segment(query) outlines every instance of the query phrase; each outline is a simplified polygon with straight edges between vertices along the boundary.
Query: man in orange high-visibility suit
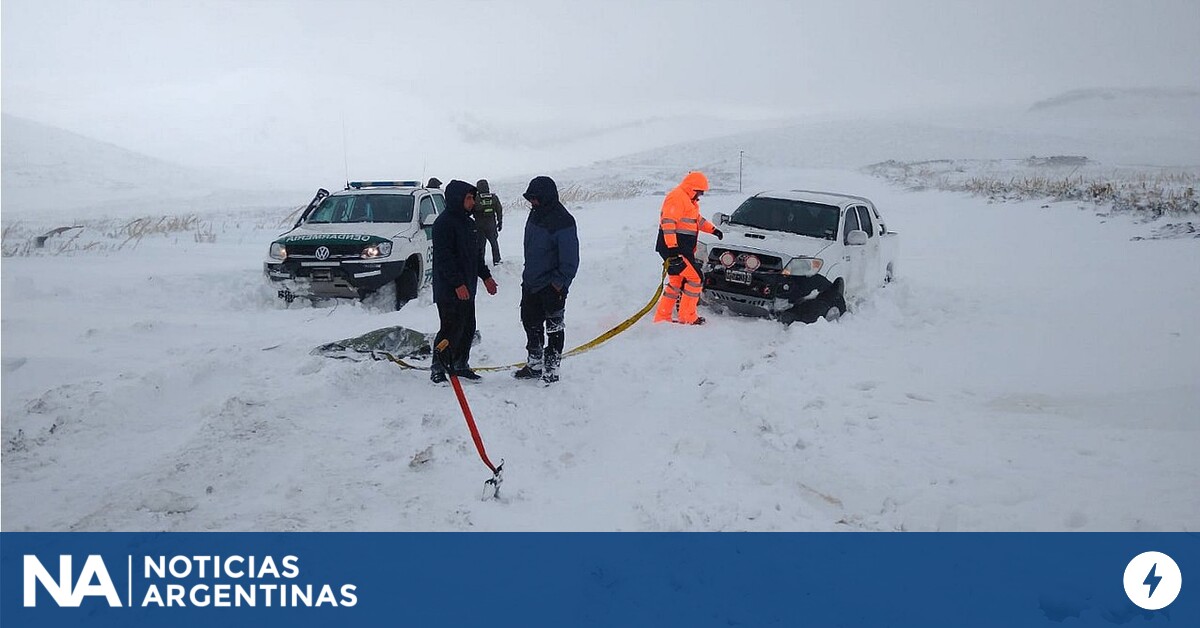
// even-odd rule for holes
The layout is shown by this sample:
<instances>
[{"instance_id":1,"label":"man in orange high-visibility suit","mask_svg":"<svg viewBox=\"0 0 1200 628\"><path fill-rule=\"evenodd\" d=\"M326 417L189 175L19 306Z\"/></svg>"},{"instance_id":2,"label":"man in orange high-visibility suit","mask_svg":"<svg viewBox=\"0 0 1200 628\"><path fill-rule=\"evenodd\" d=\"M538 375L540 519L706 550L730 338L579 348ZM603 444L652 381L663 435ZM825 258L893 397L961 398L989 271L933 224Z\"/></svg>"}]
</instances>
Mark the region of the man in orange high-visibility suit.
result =
<instances>
[{"instance_id":1,"label":"man in orange high-visibility suit","mask_svg":"<svg viewBox=\"0 0 1200 628\"><path fill-rule=\"evenodd\" d=\"M704 319L698 316L696 310L702 287L699 273L695 266L694 256L699 231L710 233L723 240L723 233L699 214L699 199L709 187L707 179L701 172L692 171L686 175L680 185L667 194L662 206L659 230L656 249L666 262L669 279L658 305L654 322L671 321L677 303L679 311L678 323L687 324L703 324Z\"/></svg>"}]
</instances>

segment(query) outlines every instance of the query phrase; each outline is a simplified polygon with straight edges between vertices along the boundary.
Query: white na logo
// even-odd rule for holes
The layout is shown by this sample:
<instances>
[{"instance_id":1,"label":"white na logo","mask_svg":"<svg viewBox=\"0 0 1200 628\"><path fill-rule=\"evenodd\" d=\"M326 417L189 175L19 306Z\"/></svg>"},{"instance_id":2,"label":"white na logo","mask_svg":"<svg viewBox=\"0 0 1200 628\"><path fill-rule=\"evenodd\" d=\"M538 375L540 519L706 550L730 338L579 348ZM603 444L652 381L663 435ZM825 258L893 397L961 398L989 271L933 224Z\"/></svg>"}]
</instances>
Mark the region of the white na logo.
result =
<instances>
[{"instance_id":1,"label":"white na logo","mask_svg":"<svg viewBox=\"0 0 1200 628\"><path fill-rule=\"evenodd\" d=\"M110 607L121 607L121 601L101 555L89 555L83 567L78 581L72 587L72 557L68 555L61 555L57 582L35 555L24 555L24 607L36 607L36 583L40 581L43 587L50 595L59 607L79 607L84 598L90 596L102 596L106 598Z\"/></svg>"}]
</instances>

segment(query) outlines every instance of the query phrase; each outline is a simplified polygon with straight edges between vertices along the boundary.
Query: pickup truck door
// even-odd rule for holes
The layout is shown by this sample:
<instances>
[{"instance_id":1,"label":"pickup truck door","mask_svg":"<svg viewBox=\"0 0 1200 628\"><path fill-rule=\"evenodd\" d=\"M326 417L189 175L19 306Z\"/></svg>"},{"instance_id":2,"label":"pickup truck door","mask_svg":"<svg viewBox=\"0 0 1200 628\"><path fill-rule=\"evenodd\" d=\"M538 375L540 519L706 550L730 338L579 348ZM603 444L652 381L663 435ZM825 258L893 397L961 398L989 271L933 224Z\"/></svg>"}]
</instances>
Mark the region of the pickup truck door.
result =
<instances>
[{"instance_id":1,"label":"pickup truck door","mask_svg":"<svg viewBox=\"0 0 1200 628\"><path fill-rule=\"evenodd\" d=\"M418 224L425 237L425 262L424 266L425 274L424 280L427 284L432 282L433 269L432 264L433 257L432 226L420 226L427 216L439 214L444 207L443 196L431 194L420 199L419 204Z\"/></svg>"},{"instance_id":2,"label":"pickup truck door","mask_svg":"<svg viewBox=\"0 0 1200 628\"><path fill-rule=\"evenodd\" d=\"M846 243L850 232L860 229L860 224L856 207L851 207L846 209L843 214L841 237L841 254L840 264L843 269L843 275L845 283L845 294L848 298L852 296L858 296L862 294L865 281L865 277L863 271L865 246L851 246Z\"/></svg>"},{"instance_id":3,"label":"pickup truck door","mask_svg":"<svg viewBox=\"0 0 1200 628\"><path fill-rule=\"evenodd\" d=\"M860 228L868 234L867 244L860 248L864 249L862 256L864 260L863 270L864 276L864 288L869 290L882 285L884 276L881 247L880 229L874 223L872 212L866 206L857 206L857 211L860 223Z\"/></svg>"}]
</instances>

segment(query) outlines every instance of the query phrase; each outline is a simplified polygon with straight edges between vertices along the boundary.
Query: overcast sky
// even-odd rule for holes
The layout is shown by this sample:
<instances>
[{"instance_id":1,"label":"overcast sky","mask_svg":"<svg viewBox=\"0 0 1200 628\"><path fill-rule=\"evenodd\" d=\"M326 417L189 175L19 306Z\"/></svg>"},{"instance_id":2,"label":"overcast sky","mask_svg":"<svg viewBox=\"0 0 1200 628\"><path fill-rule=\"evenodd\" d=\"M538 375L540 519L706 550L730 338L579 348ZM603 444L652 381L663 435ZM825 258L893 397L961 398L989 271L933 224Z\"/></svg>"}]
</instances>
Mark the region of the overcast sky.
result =
<instances>
[{"instance_id":1,"label":"overcast sky","mask_svg":"<svg viewBox=\"0 0 1200 628\"><path fill-rule=\"evenodd\" d=\"M1071 0L692 2L435 2L167 1L2 0L2 110L176 160L209 165L224 160L240 167L263 167L273 155L320 150L332 143L340 172L343 123L353 152L373 153L406 138L413 143L458 142L557 130L564 134L641 119L682 114L737 119L783 119L815 113L872 111L956 104L1023 104L1082 87L1200 87L1200 2ZM447 155L426 149L407 151L412 161L442 160Z\"/></svg>"}]
</instances>

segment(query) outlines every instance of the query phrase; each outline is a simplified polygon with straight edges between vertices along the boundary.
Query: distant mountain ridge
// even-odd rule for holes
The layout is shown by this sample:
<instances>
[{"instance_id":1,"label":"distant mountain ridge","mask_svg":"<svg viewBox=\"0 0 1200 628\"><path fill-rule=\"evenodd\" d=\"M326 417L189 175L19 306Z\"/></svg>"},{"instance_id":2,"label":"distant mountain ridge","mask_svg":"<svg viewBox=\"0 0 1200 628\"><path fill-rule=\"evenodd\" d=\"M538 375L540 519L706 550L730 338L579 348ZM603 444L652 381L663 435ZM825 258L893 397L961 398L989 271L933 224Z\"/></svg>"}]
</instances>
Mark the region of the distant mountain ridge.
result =
<instances>
[{"instance_id":1,"label":"distant mountain ridge","mask_svg":"<svg viewBox=\"0 0 1200 628\"><path fill-rule=\"evenodd\" d=\"M1185 111L1197 112L1200 104L1200 90L1184 88L1088 88L1069 91L1034 103L1029 107L1029 111L1041 111L1100 102L1118 104L1123 103L1144 106L1149 103L1174 105Z\"/></svg>"},{"instance_id":2,"label":"distant mountain ridge","mask_svg":"<svg viewBox=\"0 0 1200 628\"><path fill-rule=\"evenodd\" d=\"M654 148L600 163L605 169L620 168L635 172L671 171L680 172L699 167L735 172L740 151L749 167L856 168L887 160L958 159L1023 159L1031 156L1084 155L1103 164L1200 167L1200 90L1164 89L1110 89L1076 90L1036 103L1025 111L970 111L889 116L870 115L813 121Z\"/></svg>"},{"instance_id":3,"label":"distant mountain ridge","mask_svg":"<svg viewBox=\"0 0 1200 628\"><path fill-rule=\"evenodd\" d=\"M698 115L654 116L617 122L591 124L565 121L516 124L504 124L470 115L454 116L454 123L460 137L465 143L533 149L549 149L574 145L613 143L619 141L634 144L636 150L645 148L648 141L658 140L665 144L671 144L700 135L706 137L716 137L733 133L762 129L783 124L782 120L746 120Z\"/></svg>"},{"instance_id":4,"label":"distant mountain ridge","mask_svg":"<svg viewBox=\"0 0 1200 628\"><path fill-rule=\"evenodd\" d=\"M209 191L220 186L215 177L111 144L5 113L2 117L2 146L0 150L3 204L6 211L66 209L154 195Z\"/></svg>"},{"instance_id":5,"label":"distant mountain ridge","mask_svg":"<svg viewBox=\"0 0 1200 628\"><path fill-rule=\"evenodd\" d=\"M197 209L203 210L205 203L196 203L197 199L210 199L213 203L228 206L243 194L234 191L237 185L225 181L217 175L173 163L62 129L4 113L0 119L0 161L0 201L6 214L86 210L95 207L125 206L153 211L165 211L187 200Z\"/></svg>"},{"instance_id":6,"label":"distant mountain ridge","mask_svg":"<svg viewBox=\"0 0 1200 628\"><path fill-rule=\"evenodd\" d=\"M736 189L740 153L748 176L771 167L853 169L888 160L913 161L936 159L1023 159L1031 156L1082 155L1102 165L1200 167L1200 90L1165 88L1159 89L1090 89L1069 91L1021 109L945 111L930 109L902 115L869 115L815 118L764 128L765 122L724 121L699 137L687 129L702 118L685 116L675 122L658 116L619 124L546 124L539 134L524 136L509 127L471 118L458 118L460 135L478 148L466 151L474 161L457 163L459 171L480 170L478 163L518 161L537 175L559 162L589 163L556 171L585 187L630 194L667 185L690 169L704 169L718 186ZM2 205L7 218L12 212L99 209L105 211L172 212L305 203L313 188L281 194L163 160L6 113L3 117ZM518 196L528 178L492 176L494 185L502 181L509 196ZM588 162L582 156L620 155ZM243 138L228 150L252 144ZM246 168L246 173L261 173L267 169ZM329 176L310 185L328 185ZM428 174L446 175L442 169Z\"/></svg>"}]
</instances>

